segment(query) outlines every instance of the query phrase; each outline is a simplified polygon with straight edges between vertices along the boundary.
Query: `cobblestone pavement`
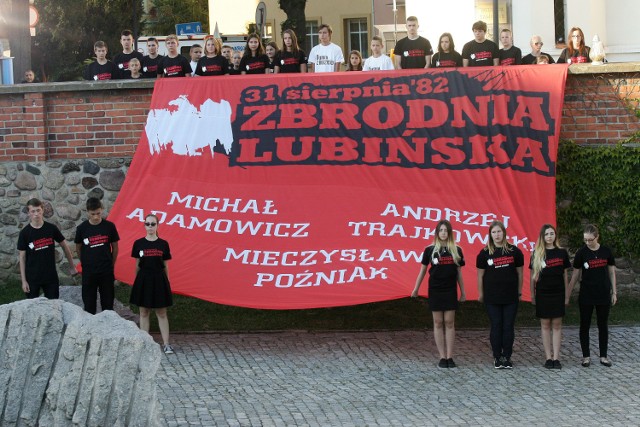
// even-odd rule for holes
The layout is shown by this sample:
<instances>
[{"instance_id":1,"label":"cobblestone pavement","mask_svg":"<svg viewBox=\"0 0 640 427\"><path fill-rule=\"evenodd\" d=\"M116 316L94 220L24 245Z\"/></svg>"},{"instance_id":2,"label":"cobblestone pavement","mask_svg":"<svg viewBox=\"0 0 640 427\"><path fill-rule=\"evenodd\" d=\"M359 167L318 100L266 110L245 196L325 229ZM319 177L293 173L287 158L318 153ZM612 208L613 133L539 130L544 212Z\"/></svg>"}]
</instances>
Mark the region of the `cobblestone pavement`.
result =
<instances>
[{"instance_id":1,"label":"cobblestone pavement","mask_svg":"<svg viewBox=\"0 0 640 427\"><path fill-rule=\"evenodd\" d=\"M437 352L431 331L370 332L287 332L236 334L173 335L176 353L165 357L160 367L158 397L168 426L325 426L534 425L574 426L581 425L640 425L640 327L611 327L609 355L614 365L607 369L593 356L590 368L581 367L578 328L564 328L562 370L543 369L544 356L538 329L517 329L512 371L493 369L487 330L458 330L455 359L459 367L454 369L437 369ZM592 355L598 355L595 327L591 335Z\"/></svg>"}]
</instances>

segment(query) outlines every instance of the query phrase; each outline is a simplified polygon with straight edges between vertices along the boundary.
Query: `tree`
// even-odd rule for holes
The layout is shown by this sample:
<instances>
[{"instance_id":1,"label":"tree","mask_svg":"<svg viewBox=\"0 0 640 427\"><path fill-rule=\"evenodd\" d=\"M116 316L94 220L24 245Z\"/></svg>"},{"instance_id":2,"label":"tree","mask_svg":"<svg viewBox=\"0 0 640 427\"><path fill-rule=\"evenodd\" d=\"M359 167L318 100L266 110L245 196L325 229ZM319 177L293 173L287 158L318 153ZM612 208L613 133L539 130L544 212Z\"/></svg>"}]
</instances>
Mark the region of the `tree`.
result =
<instances>
[{"instance_id":1,"label":"tree","mask_svg":"<svg viewBox=\"0 0 640 427\"><path fill-rule=\"evenodd\" d=\"M283 31L287 29L292 29L295 33L301 48L308 52L311 46L306 46L306 15L305 17L306 0L279 0L279 8L284 11L288 18L280 24Z\"/></svg>"},{"instance_id":2,"label":"tree","mask_svg":"<svg viewBox=\"0 0 640 427\"><path fill-rule=\"evenodd\" d=\"M133 16L140 17L142 13L142 0L36 0L35 6L39 11L40 21L36 30L36 35L32 40L32 61L34 69L46 80L53 81L78 80L82 78L82 72L86 61L94 57L93 44L100 39L107 43L110 57L121 51L120 32L124 29L135 30L139 23L133 21Z\"/></svg>"},{"instance_id":3,"label":"tree","mask_svg":"<svg viewBox=\"0 0 640 427\"><path fill-rule=\"evenodd\" d=\"M144 31L146 35L167 35L175 32L175 25L180 23L199 22L203 23L203 32L208 32L209 27L208 18L208 0L154 0L154 5L144 23Z\"/></svg>"}]
</instances>

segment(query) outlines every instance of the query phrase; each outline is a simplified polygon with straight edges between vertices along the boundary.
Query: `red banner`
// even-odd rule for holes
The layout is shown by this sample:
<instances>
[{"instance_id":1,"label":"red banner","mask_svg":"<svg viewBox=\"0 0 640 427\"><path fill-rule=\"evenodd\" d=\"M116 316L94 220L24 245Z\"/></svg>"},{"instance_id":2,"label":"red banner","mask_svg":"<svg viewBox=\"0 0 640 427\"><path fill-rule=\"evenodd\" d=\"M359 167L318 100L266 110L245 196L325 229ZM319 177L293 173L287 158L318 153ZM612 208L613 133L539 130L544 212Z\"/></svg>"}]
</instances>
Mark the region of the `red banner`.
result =
<instances>
[{"instance_id":1,"label":"red banner","mask_svg":"<svg viewBox=\"0 0 640 427\"><path fill-rule=\"evenodd\" d=\"M477 299L475 257L487 240L488 226L495 219L505 222L509 239L529 255L542 223L555 223L555 174L557 148L567 66L553 65L447 70L253 76L162 79L156 83L148 120L124 184L109 216L119 229L121 250L116 266L116 279L132 284L136 267L129 253L134 240L144 235L144 214L155 212L160 220L159 234L171 244L170 276L173 292L223 304L270 309L295 309L349 305L409 297L419 271L422 252L433 240L435 224L442 219L450 220L468 263L463 269L468 299ZM420 294L427 295L426 282Z\"/></svg>"}]
</instances>

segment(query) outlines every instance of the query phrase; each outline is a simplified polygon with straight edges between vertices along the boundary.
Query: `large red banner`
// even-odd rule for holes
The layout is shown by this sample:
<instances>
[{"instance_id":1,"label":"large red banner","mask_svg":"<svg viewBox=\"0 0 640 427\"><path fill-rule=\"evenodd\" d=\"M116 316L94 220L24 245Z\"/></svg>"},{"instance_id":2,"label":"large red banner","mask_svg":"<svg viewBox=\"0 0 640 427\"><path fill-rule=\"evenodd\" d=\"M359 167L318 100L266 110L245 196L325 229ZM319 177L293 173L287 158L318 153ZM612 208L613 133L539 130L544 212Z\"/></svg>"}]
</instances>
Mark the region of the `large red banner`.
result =
<instances>
[{"instance_id":1,"label":"large red banner","mask_svg":"<svg viewBox=\"0 0 640 427\"><path fill-rule=\"evenodd\" d=\"M553 65L471 69L382 72L161 79L156 83L147 123L122 189L109 215L119 228L121 252L116 265L116 278L132 284L136 267L130 253L134 239L144 236L143 217L152 211L160 218L159 235L170 242L173 258L169 265L172 291L223 304L270 309L295 309L349 305L408 297L413 289L423 250L433 241L435 224L442 219L450 220L468 264L463 269L468 299L477 299L475 257L487 241L489 223L497 219L506 223L509 240L529 255L542 223L555 223L555 180L557 147L567 66ZM426 282L420 294L427 295Z\"/></svg>"}]
</instances>

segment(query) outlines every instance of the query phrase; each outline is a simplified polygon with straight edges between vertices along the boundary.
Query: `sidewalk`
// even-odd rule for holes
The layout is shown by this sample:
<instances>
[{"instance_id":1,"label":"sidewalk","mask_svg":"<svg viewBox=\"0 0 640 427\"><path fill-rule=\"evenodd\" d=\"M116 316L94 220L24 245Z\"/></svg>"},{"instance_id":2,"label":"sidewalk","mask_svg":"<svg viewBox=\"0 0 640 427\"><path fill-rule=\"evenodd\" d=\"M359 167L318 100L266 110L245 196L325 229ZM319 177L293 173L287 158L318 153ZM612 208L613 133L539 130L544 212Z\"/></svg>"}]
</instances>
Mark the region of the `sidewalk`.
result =
<instances>
[{"instance_id":1,"label":"sidewalk","mask_svg":"<svg viewBox=\"0 0 640 427\"><path fill-rule=\"evenodd\" d=\"M317 426L544 425L565 426L588 425L640 425L640 327L617 327L610 330L610 357L614 365L611 369L601 366L597 357L592 357L591 368L580 367L580 351L577 328L564 328L562 370L543 369L544 357L538 328L517 330L512 370L494 370L486 330L458 330L455 360L459 367L454 369L437 369L437 354L431 331L371 332L327 332L323 333L287 332L235 334L174 335L172 339L177 354L165 356L159 372L158 397L168 426ZM591 329L592 355L598 355L596 329Z\"/></svg>"}]
</instances>

